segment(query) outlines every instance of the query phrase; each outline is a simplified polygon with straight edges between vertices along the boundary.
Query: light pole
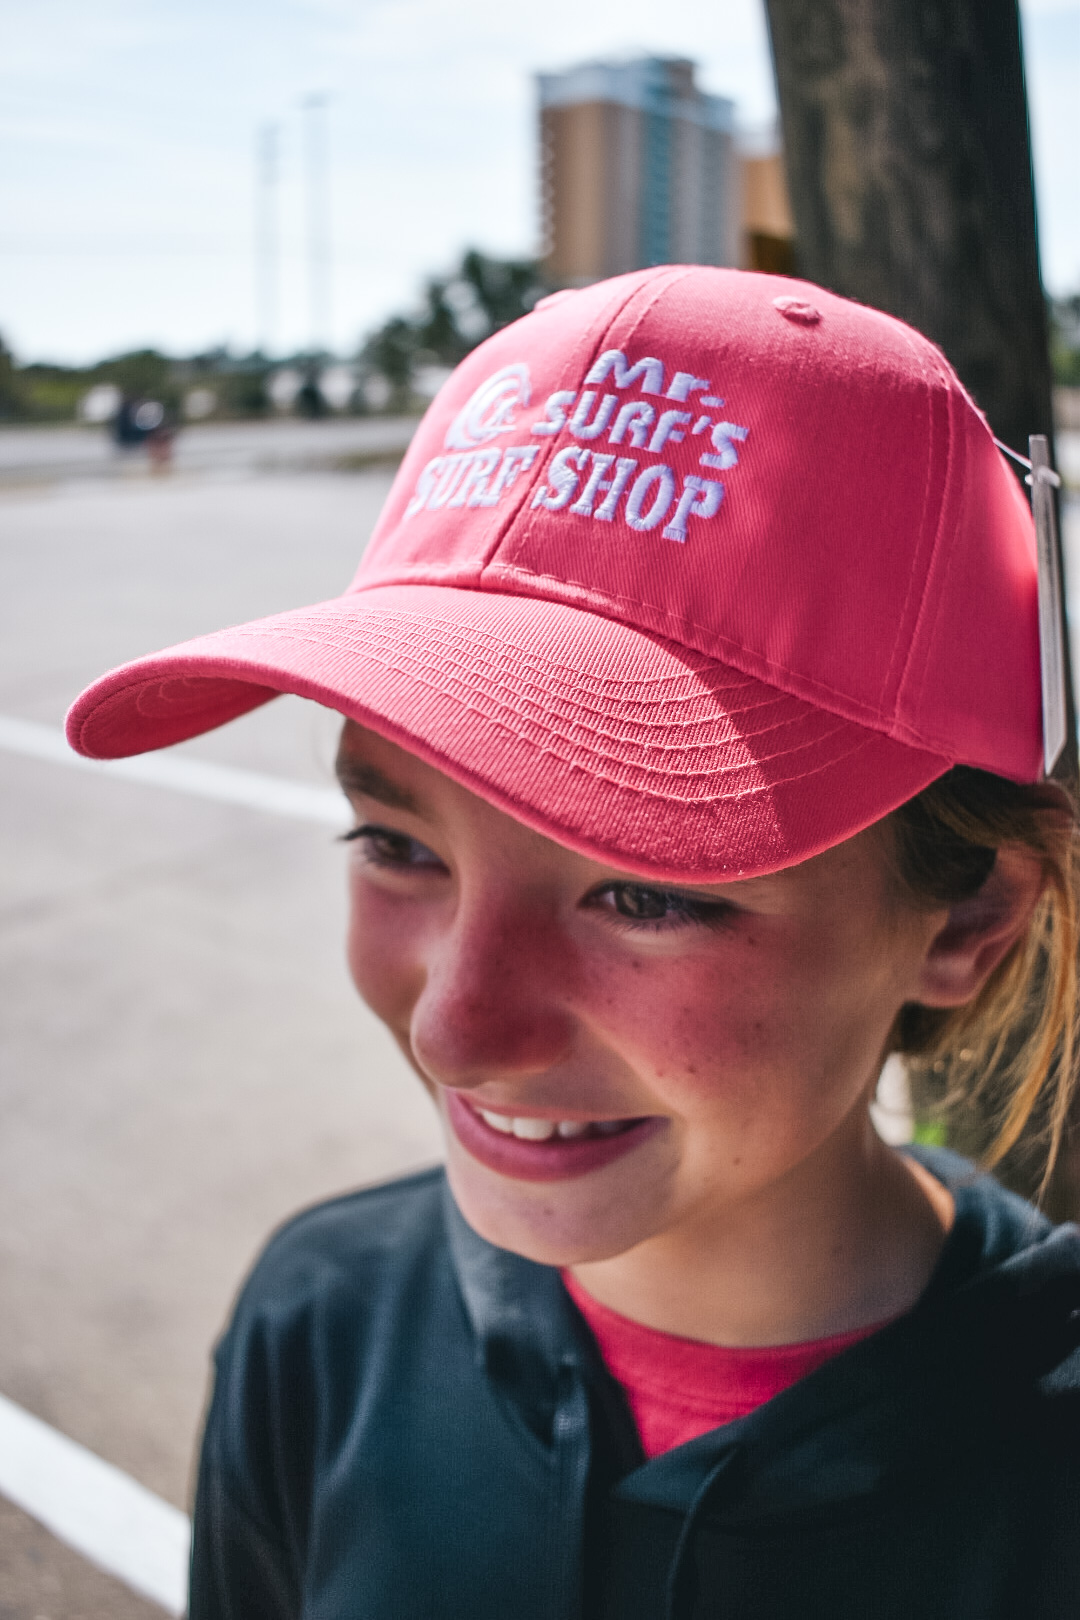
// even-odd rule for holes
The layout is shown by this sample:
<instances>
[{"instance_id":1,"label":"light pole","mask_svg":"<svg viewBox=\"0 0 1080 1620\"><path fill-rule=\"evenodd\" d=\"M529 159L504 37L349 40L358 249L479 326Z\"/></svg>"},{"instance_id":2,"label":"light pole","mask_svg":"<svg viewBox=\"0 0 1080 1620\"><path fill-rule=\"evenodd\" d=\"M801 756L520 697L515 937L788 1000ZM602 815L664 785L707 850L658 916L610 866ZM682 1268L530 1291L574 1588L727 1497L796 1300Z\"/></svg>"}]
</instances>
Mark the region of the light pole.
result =
<instances>
[{"instance_id":1,"label":"light pole","mask_svg":"<svg viewBox=\"0 0 1080 1620\"><path fill-rule=\"evenodd\" d=\"M262 353L269 357L276 346L279 290L278 279L278 237L279 127L275 124L266 124L258 132L256 146L256 285L257 341Z\"/></svg>"},{"instance_id":2,"label":"light pole","mask_svg":"<svg viewBox=\"0 0 1080 1620\"><path fill-rule=\"evenodd\" d=\"M309 94L303 99L308 262L310 346L314 354L328 351L332 345L330 208L326 115L329 98L325 93Z\"/></svg>"}]
</instances>

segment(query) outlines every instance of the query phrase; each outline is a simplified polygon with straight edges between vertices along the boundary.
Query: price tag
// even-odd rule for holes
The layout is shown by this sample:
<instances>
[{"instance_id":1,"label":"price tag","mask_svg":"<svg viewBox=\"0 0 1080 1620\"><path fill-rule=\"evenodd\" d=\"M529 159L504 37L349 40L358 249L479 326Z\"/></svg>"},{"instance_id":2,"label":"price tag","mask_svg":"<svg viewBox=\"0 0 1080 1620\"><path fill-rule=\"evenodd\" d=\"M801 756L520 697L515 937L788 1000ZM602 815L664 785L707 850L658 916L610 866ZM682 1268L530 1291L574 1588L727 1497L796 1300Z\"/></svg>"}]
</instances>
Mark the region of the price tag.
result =
<instances>
[{"instance_id":1,"label":"price tag","mask_svg":"<svg viewBox=\"0 0 1080 1620\"><path fill-rule=\"evenodd\" d=\"M1061 572L1054 491L1061 481L1050 465L1048 438L1042 434L1029 438L1031 470L1026 481L1030 484L1037 542L1039 627L1045 775L1050 775L1064 747L1067 733L1066 656Z\"/></svg>"}]
</instances>

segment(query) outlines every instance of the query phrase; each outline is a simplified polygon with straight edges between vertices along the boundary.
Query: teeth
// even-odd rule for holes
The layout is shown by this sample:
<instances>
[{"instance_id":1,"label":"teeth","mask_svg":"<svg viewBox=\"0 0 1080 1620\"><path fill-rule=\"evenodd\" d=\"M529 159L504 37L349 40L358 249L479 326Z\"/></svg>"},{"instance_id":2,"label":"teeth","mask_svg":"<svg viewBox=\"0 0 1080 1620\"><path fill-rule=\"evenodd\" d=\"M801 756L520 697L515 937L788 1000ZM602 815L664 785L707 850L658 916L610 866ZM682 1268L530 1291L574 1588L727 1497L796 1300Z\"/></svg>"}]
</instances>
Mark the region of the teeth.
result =
<instances>
[{"instance_id":1,"label":"teeth","mask_svg":"<svg viewBox=\"0 0 1080 1620\"><path fill-rule=\"evenodd\" d=\"M557 1129L554 1121L526 1117L512 1119L512 1129L514 1136L524 1140L537 1141L542 1141L550 1139Z\"/></svg>"},{"instance_id":2,"label":"teeth","mask_svg":"<svg viewBox=\"0 0 1080 1620\"><path fill-rule=\"evenodd\" d=\"M477 1108L477 1113L489 1127L503 1134L511 1134L519 1139L531 1141L546 1141L557 1135L560 1139L576 1139L589 1135L610 1136L625 1129L628 1122L621 1120L581 1121L567 1120L557 1122L531 1117L512 1118L506 1115Z\"/></svg>"}]
</instances>

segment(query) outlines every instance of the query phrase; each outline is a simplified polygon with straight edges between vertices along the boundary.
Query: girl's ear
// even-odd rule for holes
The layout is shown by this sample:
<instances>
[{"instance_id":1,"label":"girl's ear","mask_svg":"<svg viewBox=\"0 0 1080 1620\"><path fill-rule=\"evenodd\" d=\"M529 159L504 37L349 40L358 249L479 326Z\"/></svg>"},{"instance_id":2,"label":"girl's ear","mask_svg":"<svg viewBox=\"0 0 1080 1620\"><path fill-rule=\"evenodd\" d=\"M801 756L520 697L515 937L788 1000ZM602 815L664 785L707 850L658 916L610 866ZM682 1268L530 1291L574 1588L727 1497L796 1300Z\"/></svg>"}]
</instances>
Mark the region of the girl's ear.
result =
<instances>
[{"instance_id":1,"label":"girl's ear","mask_svg":"<svg viewBox=\"0 0 1080 1620\"><path fill-rule=\"evenodd\" d=\"M1042 863L1037 855L1021 850L1000 849L989 877L975 895L950 907L945 923L930 941L920 969L920 987L914 999L929 1007L961 1006L973 1000L996 967L1025 932L1045 885Z\"/></svg>"}]
</instances>

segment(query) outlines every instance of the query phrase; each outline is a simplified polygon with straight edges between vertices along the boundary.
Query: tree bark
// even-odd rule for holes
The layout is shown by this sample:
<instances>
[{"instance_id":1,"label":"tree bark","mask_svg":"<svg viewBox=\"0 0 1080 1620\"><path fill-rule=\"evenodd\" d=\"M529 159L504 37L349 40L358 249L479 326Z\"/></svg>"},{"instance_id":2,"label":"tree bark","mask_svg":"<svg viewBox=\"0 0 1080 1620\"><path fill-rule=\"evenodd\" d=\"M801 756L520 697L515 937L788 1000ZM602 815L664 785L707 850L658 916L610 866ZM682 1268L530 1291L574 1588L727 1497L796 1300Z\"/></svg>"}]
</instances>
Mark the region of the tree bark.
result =
<instances>
[{"instance_id":1,"label":"tree bark","mask_svg":"<svg viewBox=\"0 0 1080 1620\"><path fill-rule=\"evenodd\" d=\"M1024 455L1030 433L1052 434L1047 322L1040 277L1020 30L1016 0L766 0L777 78L799 271L813 281L898 315L940 344L1002 440Z\"/></svg>"}]
</instances>

